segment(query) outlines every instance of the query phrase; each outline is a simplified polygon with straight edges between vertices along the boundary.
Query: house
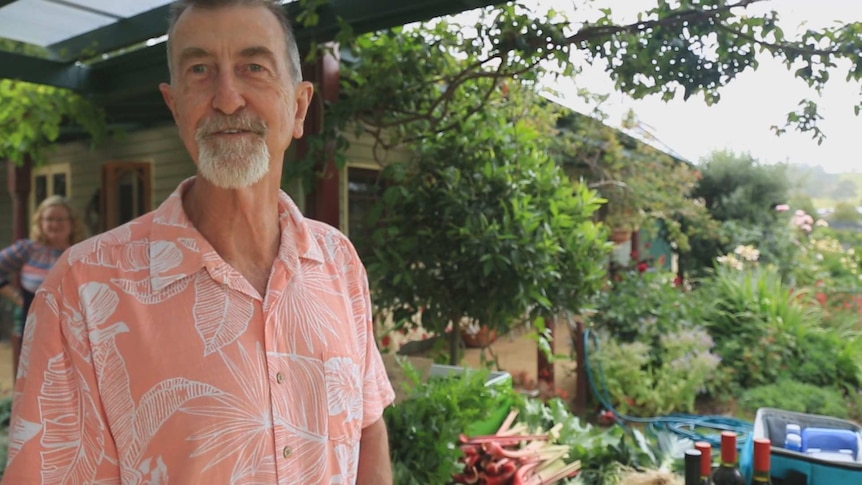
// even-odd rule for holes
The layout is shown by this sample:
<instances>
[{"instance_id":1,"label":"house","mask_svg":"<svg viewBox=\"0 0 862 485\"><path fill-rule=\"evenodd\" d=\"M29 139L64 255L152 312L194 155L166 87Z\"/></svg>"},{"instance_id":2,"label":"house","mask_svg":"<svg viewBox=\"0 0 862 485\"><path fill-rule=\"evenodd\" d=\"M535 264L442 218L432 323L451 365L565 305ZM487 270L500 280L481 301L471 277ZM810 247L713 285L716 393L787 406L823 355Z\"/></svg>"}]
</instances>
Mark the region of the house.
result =
<instances>
[{"instance_id":1,"label":"house","mask_svg":"<svg viewBox=\"0 0 862 485\"><path fill-rule=\"evenodd\" d=\"M11 197L0 197L0 245L26 233L26 217L42 198L58 193L67 196L84 217L91 234L106 230L155 208L183 179L194 173L194 167L177 136L173 122L156 85L168 78L163 37L170 0L126 0L107 3L90 0L76 0L39 4L22 0L0 0L0 38L43 52L40 56L0 51L0 77L72 89L91 98L105 109L114 128L122 128L122 136L106 141L93 150L71 130L43 166L19 170L0 160L0 185L9 188ZM501 0L424 0L406 3L396 0L331 0L320 7L318 24L312 27L295 26L299 47L330 41L339 30L340 21L348 23L357 34L495 4ZM356 139L348 155L349 167L337 172L332 160L318 160L318 170L324 172L312 194L304 194L299 186L286 187L306 214L349 231L349 186L361 192L375 164L368 145ZM338 60L330 57L304 67L305 77L317 84L316 95L331 103L338 100ZM312 103L313 109L306 121L306 133L320 125L321 103ZM300 141L286 157L285 164L299 159L307 147ZM290 18L295 18L301 7L297 0L283 2ZM16 194L24 194L17 207L12 201Z\"/></svg>"}]
</instances>

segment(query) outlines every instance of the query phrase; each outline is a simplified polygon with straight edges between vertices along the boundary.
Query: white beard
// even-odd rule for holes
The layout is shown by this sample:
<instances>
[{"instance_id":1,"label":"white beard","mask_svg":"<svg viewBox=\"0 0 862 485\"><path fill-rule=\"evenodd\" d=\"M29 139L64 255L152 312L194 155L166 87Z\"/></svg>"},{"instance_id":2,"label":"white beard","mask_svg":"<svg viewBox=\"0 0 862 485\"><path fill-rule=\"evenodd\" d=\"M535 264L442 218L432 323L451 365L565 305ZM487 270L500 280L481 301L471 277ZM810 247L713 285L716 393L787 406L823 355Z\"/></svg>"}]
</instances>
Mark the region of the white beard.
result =
<instances>
[{"instance_id":1,"label":"white beard","mask_svg":"<svg viewBox=\"0 0 862 485\"><path fill-rule=\"evenodd\" d=\"M248 187L261 180L269 172L270 154L268 148L263 138L256 137L227 142L211 138L199 139L198 144L199 153L198 168L201 176L214 185L226 189L236 189Z\"/></svg>"},{"instance_id":2,"label":"white beard","mask_svg":"<svg viewBox=\"0 0 862 485\"><path fill-rule=\"evenodd\" d=\"M269 171L270 155L265 139L267 124L255 115L244 110L232 115L216 114L202 121L195 134L195 138L198 146L198 169L202 177L217 187L228 189L236 189L248 187L260 181ZM252 132L251 136L238 137L234 139L227 139L208 135L226 130L238 130Z\"/></svg>"}]
</instances>

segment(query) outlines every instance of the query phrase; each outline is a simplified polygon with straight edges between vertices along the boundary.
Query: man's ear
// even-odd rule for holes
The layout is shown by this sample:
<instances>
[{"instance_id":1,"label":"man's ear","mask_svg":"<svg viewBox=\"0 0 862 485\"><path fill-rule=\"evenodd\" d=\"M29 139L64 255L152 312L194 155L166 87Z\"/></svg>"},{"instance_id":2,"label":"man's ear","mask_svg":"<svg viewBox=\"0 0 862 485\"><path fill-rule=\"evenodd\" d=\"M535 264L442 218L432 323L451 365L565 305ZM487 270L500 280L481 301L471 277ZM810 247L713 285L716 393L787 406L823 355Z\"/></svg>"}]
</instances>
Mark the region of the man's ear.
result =
<instances>
[{"instance_id":1,"label":"man's ear","mask_svg":"<svg viewBox=\"0 0 862 485\"><path fill-rule=\"evenodd\" d=\"M304 125L308 110L313 97L313 84L307 81L303 81L296 87L295 96L296 107L294 128L293 133L293 137L297 139L302 138L304 131Z\"/></svg>"},{"instance_id":2,"label":"man's ear","mask_svg":"<svg viewBox=\"0 0 862 485\"><path fill-rule=\"evenodd\" d=\"M177 120L177 115L175 101L173 96L172 89L171 85L167 83L160 83L159 88L165 102L168 108L171 112L175 121Z\"/></svg>"}]
</instances>

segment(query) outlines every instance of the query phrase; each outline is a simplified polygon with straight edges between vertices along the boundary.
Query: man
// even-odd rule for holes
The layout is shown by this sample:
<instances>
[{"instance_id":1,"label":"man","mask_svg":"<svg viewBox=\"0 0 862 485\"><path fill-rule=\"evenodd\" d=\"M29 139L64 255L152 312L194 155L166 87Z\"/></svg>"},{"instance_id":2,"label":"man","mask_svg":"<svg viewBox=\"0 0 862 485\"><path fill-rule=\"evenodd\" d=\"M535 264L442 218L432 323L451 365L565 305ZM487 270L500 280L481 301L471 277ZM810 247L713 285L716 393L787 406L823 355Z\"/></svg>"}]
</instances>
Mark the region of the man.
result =
<instances>
[{"instance_id":1,"label":"man","mask_svg":"<svg viewBox=\"0 0 862 485\"><path fill-rule=\"evenodd\" d=\"M186 181L154 212L70 249L42 285L28 319L12 417L7 484L121 483L234 484L391 483L386 432L381 415L394 396L371 332L370 303L364 269L346 238L331 227L305 219L279 186L283 157L292 139L300 137L313 86L300 80L299 58L291 31L277 3L265 0L186 0L174 4L168 42L171 83L159 86L199 175Z\"/></svg>"}]
</instances>

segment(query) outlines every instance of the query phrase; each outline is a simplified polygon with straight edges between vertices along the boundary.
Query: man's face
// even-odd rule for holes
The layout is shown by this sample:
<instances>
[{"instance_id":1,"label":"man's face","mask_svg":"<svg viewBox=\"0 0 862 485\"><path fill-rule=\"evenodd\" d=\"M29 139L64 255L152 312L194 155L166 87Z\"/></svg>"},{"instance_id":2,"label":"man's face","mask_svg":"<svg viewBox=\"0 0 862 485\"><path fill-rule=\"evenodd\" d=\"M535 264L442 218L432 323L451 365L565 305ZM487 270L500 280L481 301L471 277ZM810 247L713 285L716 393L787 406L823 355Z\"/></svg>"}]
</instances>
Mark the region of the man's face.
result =
<instances>
[{"instance_id":1,"label":"man's face","mask_svg":"<svg viewBox=\"0 0 862 485\"><path fill-rule=\"evenodd\" d=\"M180 136L203 177L215 185L224 188L239 188L248 186L262 179L274 165L282 163L284 153L292 139L302 136L304 119L312 93L311 84L302 82L295 87L288 70L284 31L275 16L263 7L234 6L211 9L190 8L181 15L172 32L170 58L173 69L171 84L161 84L160 90L178 125Z\"/></svg>"}]
</instances>

